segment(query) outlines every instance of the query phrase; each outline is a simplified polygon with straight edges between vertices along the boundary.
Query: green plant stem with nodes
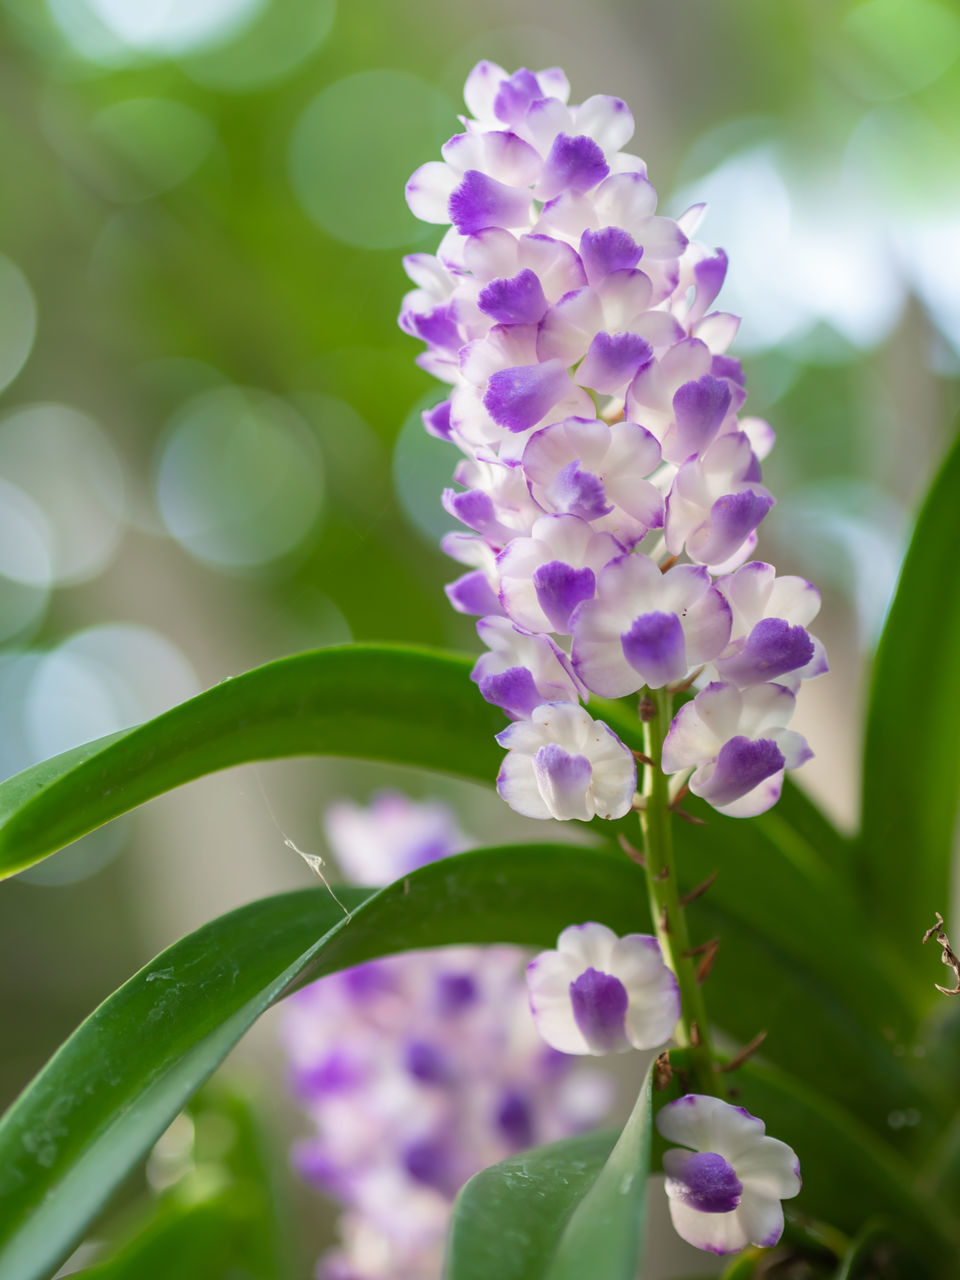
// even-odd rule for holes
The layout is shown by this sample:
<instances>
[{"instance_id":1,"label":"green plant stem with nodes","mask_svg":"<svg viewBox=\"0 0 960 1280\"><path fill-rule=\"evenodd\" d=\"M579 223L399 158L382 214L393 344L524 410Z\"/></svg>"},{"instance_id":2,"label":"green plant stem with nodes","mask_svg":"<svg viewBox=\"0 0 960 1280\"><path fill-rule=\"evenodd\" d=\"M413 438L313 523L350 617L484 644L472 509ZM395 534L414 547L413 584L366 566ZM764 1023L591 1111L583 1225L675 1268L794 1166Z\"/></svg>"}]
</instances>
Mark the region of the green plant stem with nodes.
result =
<instances>
[{"instance_id":1,"label":"green plant stem with nodes","mask_svg":"<svg viewBox=\"0 0 960 1280\"><path fill-rule=\"evenodd\" d=\"M688 1051L691 1081L697 1092L716 1095L718 1090L703 993L692 956L684 908L680 902L674 864L668 779L659 765L664 739L672 718L672 695L665 689L648 691L641 697L640 714L644 729L644 752L651 762L644 767L644 806L640 813L646 878L651 914L665 960L677 977L681 1000L681 1018L676 1034L677 1045Z\"/></svg>"}]
</instances>

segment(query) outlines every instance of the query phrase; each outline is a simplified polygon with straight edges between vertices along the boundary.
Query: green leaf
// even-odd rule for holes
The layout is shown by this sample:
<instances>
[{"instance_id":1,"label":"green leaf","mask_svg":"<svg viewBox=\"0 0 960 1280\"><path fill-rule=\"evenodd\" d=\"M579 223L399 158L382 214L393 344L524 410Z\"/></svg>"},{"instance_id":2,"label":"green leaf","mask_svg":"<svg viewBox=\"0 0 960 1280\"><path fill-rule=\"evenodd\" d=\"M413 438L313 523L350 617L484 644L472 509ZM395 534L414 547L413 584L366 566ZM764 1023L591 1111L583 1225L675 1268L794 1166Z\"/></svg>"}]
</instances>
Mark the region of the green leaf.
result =
<instances>
[{"instance_id":1,"label":"green leaf","mask_svg":"<svg viewBox=\"0 0 960 1280\"><path fill-rule=\"evenodd\" d=\"M448 1280L542 1280L552 1252L570 1215L594 1182L616 1142L616 1134L600 1133L552 1143L511 1157L475 1175L463 1187L456 1201L449 1240L445 1274Z\"/></svg>"},{"instance_id":2,"label":"green leaf","mask_svg":"<svg viewBox=\"0 0 960 1280\"><path fill-rule=\"evenodd\" d=\"M897 1235L896 1228L889 1222L878 1218L866 1222L841 1259L837 1269L832 1273L831 1280L875 1280L879 1276L906 1277L911 1280L917 1273L916 1255L911 1255ZM935 1271L923 1272L930 1275L947 1275L951 1272L940 1268Z\"/></svg>"},{"instance_id":3,"label":"green leaf","mask_svg":"<svg viewBox=\"0 0 960 1280\"><path fill-rule=\"evenodd\" d=\"M954 1104L948 1088L919 1062L893 1053L893 1046L913 1043L919 1010L898 958L892 957L870 923L850 881L851 847L797 788L787 784L779 806L751 821L728 818L689 797L684 806L705 824L673 823L680 889L689 891L717 871L716 883L687 910L695 944L717 936L721 945L706 990L710 1018L741 1045L766 1029L765 1056L803 1078L819 1079L825 1059L833 1065L828 1092L838 1101L882 1131L891 1111L914 1106L922 1116L923 1137L932 1137ZM611 702L602 706L602 715L630 745L638 732L633 707ZM638 839L636 818L616 824L628 839Z\"/></svg>"},{"instance_id":4,"label":"green leaf","mask_svg":"<svg viewBox=\"0 0 960 1280\"><path fill-rule=\"evenodd\" d=\"M247 760L299 753L333 753L393 760L471 777L493 785L501 754L492 736L502 724L501 712L482 701L468 677L470 660L407 648L357 646L309 653L275 662L226 682L142 726L43 763L0 786L0 875L9 874L137 804L201 774ZM815 1071L823 1051L837 1062L836 1082L844 1102L877 1123L917 1091L910 1063L893 1058L878 1029L887 1029L898 1042L910 1042L915 1008L876 938L867 948L868 924L842 871L850 855L845 843L799 792L787 787L780 812L747 822L724 818L701 806L707 827L676 826L680 875L685 889L719 868L718 884L692 910L693 918L723 937L723 949L710 987L712 1016L735 1037L748 1039L765 1026L775 1060L802 1072ZM633 706L598 700L596 710L629 742L640 732ZM635 821L593 824L591 829L609 838L619 829L636 835ZM920 1090L921 1111L935 1124L942 1100ZM748 972L756 999L746 1003L737 982ZM810 1027L793 1015L800 1003L809 1011ZM646 927L644 908L631 927Z\"/></svg>"},{"instance_id":5,"label":"green leaf","mask_svg":"<svg viewBox=\"0 0 960 1280\"><path fill-rule=\"evenodd\" d=\"M450 1280L584 1280L633 1280L642 1248L651 1133L651 1078L649 1070L632 1113L620 1136L602 1133L561 1141L511 1157L475 1175L462 1189L456 1202L449 1240L445 1276Z\"/></svg>"},{"instance_id":6,"label":"green leaf","mask_svg":"<svg viewBox=\"0 0 960 1280\"><path fill-rule=\"evenodd\" d=\"M271 1147L264 1126L262 1100L241 1093L217 1080L199 1091L182 1117L173 1157L169 1149L161 1167L170 1184L159 1194L145 1194L121 1215L118 1229L108 1230L109 1243L100 1249L95 1264L81 1273L85 1280L139 1280L150 1277L176 1276L176 1280L293 1280L291 1224L286 1196L281 1195Z\"/></svg>"},{"instance_id":7,"label":"green leaf","mask_svg":"<svg viewBox=\"0 0 960 1280\"><path fill-rule=\"evenodd\" d=\"M675 837L681 885L686 889L718 869L717 883L687 910L695 944L717 936L721 944L705 990L711 1019L740 1045L765 1029L764 1056L803 1079L821 1080L825 1061L831 1066L823 1091L883 1133L891 1111L914 1107L920 1114L924 1140L933 1136L953 1105L949 1082L930 1074L924 1062L895 1049L913 1043L917 1010L908 1002L897 964L891 961L856 901L839 885L828 886L799 860L791 859L763 825L719 818L698 806L707 823L705 828L676 824Z\"/></svg>"},{"instance_id":8,"label":"green leaf","mask_svg":"<svg viewBox=\"0 0 960 1280\"><path fill-rule=\"evenodd\" d=\"M0 1280L41 1280L63 1260L115 1187L264 1009L294 986L326 972L404 949L467 942L506 942L547 947L570 921L597 919L620 933L646 927L643 874L623 856L565 846L521 846L463 854L431 865L366 898L359 890L340 891L352 914L348 920L323 888L305 890L250 904L200 929L165 952L116 992L83 1024L0 1121ZM905 1162L835 1103L810 1100L769 1070L750 1063L743 1071L747 1105L801 1152L816 1213L850 1203L852 1211L911 1217L942 1237L941 1214L932 1198L918 1204ZM820 1065L826 1088L834 1068L828 1044ZM725 1016L738 993L731 987L725 992Z\"/></svg>"},{"instance_id":9,"label":"green leaf","mask_svg":"<svg viewBox=\"0 0 960 1280\"><path fill-rule=\"evenodd\" d=\"M721 1280L752 1280L765 1260L769 1257L769 1251L764 1249L749 1247L725 1266L721 1276Z\"/></svg>"},{"instance_id":10,"label":"green leaf","mask_svg":"<svg viewBox=\"0 0 960 1280\"><path fill-rule=\"evenodd\" d=\"M838 987L861 1010L865 1002L875 1023L899 1031L915 1022L913 993L900 966L878 937L868 956L861 942L869 924L849 874L853 858L852 842L840 835L814 803L787 778L780 801L773 809L751 820L728 818L691 796L683 804L703 825L675 822L673 835L681 887L687 892L716 871L719 878L704 901L721 902L724 913L781 950L807 971L822 978L832 988ZM629 745L639 744L639 727L632 707L592 699L591 704ZM638 839L636 818L628 818L615 825L630 839ZM701 907L691 909L694 918Z\"/></svg>"},{"instance_id":11,"label":"green leaf","mask_svg":"<svg viewBox=\"0 0 960 1280\"><path fill-rule=\"evenodd\" d=\"M79 1273L76 1280L143 1280L147 1277L177 1276L177 1280L236 1280L240 1275L246 1280L261 1280L267 1273L249 1268L250 1220L257 1220L260 1207L253 1186L216 1186L206 1193L198 1189L193 1199L185 1200L182 1192L163 1197L149 1219L139 1224L134 1234L106 1259Z\"/></svg>"},{"instance_id":12,"label":"green leaf","mask_svg":"<svg viewBox=\"0 0 960 1280\"><path fill-rule=\"evenodd\" d=\"M832 1063L824 1057L817 1088L783 1070L752 1060L742 1067L736 1077L744 1107L765 1121L768 1133L792 1146L800 1158L804 1186L796 1204L801 1213L821 1220L852 1234L880 1214L920 1261L931 1266L944 1260L954 1261L960 1246L960 1224L949 1206L925 1188L919 1186L915 1168L878 1135L824 1094L831 1082ZM921 1268L916 1274L929 1274Z\"/></svg>"},{"instance_id":13,"label":"green leaf","mask_svg":"<svg viewBox=\"0 0 960 1280\"><path fill-rule=\"evenodd\" d=\"M484 701L468 678L471 660L453 655L402 647L356 645L308 652L273 662L226 681L145 724L72 750L16 775L0 785L0 880L25 868L96 827L162 793L211 772L250 761L302 755L333 755L403 763L493 783L503 754L493 738L505 726L502 712Z\"/></svg>"},{"instance_id":14,"label":"green leaf","mask_svg":"<svg viewBox=\"0 0 960 1280\"><path fill-rule=\"evenodd\" d=\"M564 846L524 846L478 851L435 863L376 894L346 889L339 893L353 914L347 920L325 889L310 889L252 903L203 927L166 951L106 1000L62 1047L0 1122L0 1280L40 1280L62 1261L120 1181L255 1020L272 1003L296 983L378 956L411 948L469 942L504 942L548 946L571 920L596 918L623 934L643 919L645 897L642 875L626 858Z\"/></svg>"},{"instance_id":15,"label":"green leaf","mask_svg":"<svg viewBox=\"0 0 960 1280\"><path fill-rule=\"evenodd\" d=\"M647 1185L650 1166L652 1115L652 1065L648 1070L633 1110L613 1150L592 1186L577 1206L565 1228L546 1274L546 1280L581 1280L586 1275L600 1280L633 1280L641 1256L645 1230Z\"/></svg>"},{"instance_id":16,"label":"green leaf","mask_svg":"<svg viewBox=\"0 0 960 1280\"><path fill-rule=\"evenodd\" d=\"M952 840L960 791L960 661L960 593L957 589L957 556L960 545L960 441L958 437L936 478L919 515L875 661L865 739L861 835L857 847L858 878L872 919L903 959L917 982L916 997L926 1002L936 998L933 988L935 960L921 950L920 939L937 911L948 911Z\"/></svg>"}]
</instances>

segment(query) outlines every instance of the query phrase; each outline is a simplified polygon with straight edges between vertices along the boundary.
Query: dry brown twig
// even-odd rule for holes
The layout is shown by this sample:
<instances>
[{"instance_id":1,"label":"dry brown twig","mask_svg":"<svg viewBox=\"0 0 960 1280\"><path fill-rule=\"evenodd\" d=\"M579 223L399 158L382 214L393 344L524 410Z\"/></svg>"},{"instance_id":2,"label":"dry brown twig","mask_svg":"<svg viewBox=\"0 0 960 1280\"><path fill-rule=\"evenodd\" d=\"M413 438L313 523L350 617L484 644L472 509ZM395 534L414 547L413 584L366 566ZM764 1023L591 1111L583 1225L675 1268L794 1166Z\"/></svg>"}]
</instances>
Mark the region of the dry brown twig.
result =
<instances>
[{"instance_id":1,"label":"dry brown twig","mask_svg":"<svg viewBox=\"0 0 960 1280\"><path fill-rule=\"evenodd\" d=\"M942 949L941 958L942 963L953 970L956 981L956 986L952 988L947 988L939 984L934 984L937 990L947 995L960 995L960 960L954 952L943 927L944 923L942 916L939 912L935 912L936 924L925 932L921 941L925 944L934 934Z\"/></svg>"}]
</instances>

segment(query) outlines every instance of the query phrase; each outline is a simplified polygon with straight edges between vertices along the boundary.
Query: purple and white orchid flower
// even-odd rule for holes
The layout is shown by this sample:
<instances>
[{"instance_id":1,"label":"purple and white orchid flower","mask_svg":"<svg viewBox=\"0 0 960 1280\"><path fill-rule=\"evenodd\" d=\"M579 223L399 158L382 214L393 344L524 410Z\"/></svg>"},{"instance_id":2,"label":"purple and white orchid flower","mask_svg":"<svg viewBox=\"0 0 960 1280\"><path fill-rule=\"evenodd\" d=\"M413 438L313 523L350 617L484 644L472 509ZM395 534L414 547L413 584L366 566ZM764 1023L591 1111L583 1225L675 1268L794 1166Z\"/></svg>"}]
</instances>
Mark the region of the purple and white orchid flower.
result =
<instances>
[{"instance_id":1,"label":"purple and white orchid flower","mask_svg":"<svg viewBox=\"0 0 960 1280\"><path fill-rule=\"evenodd\" d=\"M718 579L716 585L730 605L732 614L731 644L712 665L722 681L730 681L742 687L761 682L783 683L795 693L802 679L819 676L828 670L823 644L805 630L820 609L820 592L807 580L794 576L777 577L774 566L752 560L735 571Z\"/></svg>"},{"instance_id":2,"label":"purple and white orchid flower","mask_svg":"<svg viewBox=\"0 0 960 1280\"><path fill-rule=\"evenodd\" d=\"M609 562L599 575L595 598L578 606L569 624L573 638L572 663L578 675L591 691L606 697L620 697L644 687L657 688L684 678L691 666L697 666L718 655L729 641L730 607L712 583L705 567L679 564L663 573L649 557L637 552Z\"/></svg>"},{"instance_id":3,"label":"purple and white orchid flower","mask_svg":"<svg viewBox=\"0 0 960 1280\"><path fill-rule=\"evenodd\" d=\"M596 530L609 533L627 549L633 549L651 529L663 527L663 496L648 478L659 468L660 452L656 439L639 424L623 421L609 425L598 420L568 418L534 433L527 442L520 462L531 493L543 510L557 514L572 514L589 521Z\"/></svg>"},{"instance_id":4,"label":"purple and white orchid flower","mask_svg":"<svg viewBox=\"0 0 960 1280\"><path fill-rule=\"evenodd\" d=\"M779 797L785 768L797 768L812 755L803 736L786 728L795 706L795 697L785 686L774 683L756 684L742 691L729 683L712 682L678 712L664 742L662 765L668 775L692 768L689 789L724 814L740 817L754 816L771 807Z\"/></svg>"},{"instance_id":5,"label":"purple and white orchid flower","mask_svg":"<svg viewBox=\"0 0 960 1280\"><path fill-rule=\"evenodd\" d=\"M680 1015L680 996L676 977L664 962L659 942L654 936L635 934L619 937L604 924L589 923L569 926L559 936L556 950L542 952L526 968L531 1010L540 1035L553 1048L568 1054L601 1054L659 1047L669 1041Z\"/></svg>"},{"instance_id":6,"label":"purple and white orchid flower","mask_svg":"<svg viewBox=\"0 0 960 1280\"><path fill-rule=\"evenodd\" d=\"M593 719L583 707L566 702L546 703L533 711L529 720L518 721L496 736L499 743L509 749L497 779L498 792L517 812L533 818L589 821L592 817L618 818L630 811L636 790L636 764L632 753L606 725Z\"/></svg>"},{"instance_id":7,"label":"purple and white orchid flower","mask_svg":"<svg viewBox=\"0 0 960 1280\"><path fill-rule=\"evenodd\" d=\"M784 1142L766 1135L764 1122L742 1108L708 1095L687 1094L661 1108L655 1122L664 1139L679 1145L666 1151L663 1161L671 1219L679 1235L695 1247L720 1255L738 1252L750 1244L768 1248L778 1243L785 1225L781 1201L797 1195L801 1187L800 1167L795 1152Z\"/></svg>"},{"instance_id":8,"label":"purple and white orchid flower","mask_svg":"<svg viewBox=\"0 0 960 1280\"><path fill-rule=\"evenodd\" d=\"M488 647L488 652L478 660L471 674L486 701L502 707L512 718L528 718L538 706L547 702L578 702L584 690L571 669L567 656L549 636L529 632L517 627L506 618L494 617L481 618L477 625L478 634Z\"/></svg>"}]
</instances>

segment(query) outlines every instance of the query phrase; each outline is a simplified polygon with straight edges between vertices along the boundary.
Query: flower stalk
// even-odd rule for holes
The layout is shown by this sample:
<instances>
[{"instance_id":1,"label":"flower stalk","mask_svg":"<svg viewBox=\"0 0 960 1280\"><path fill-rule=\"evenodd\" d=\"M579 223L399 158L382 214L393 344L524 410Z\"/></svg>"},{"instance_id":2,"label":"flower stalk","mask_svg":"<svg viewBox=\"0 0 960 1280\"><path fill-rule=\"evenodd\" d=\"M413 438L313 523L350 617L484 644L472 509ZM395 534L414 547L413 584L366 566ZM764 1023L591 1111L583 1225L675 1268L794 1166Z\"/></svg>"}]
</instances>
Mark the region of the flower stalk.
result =
<instances>
[{"instance_id":1,"label":"flower stalk","mask_svg":"<svg viewBox=\"0 0 960 1280\"><path fill-rule=\"evenodd\" d=\"M454 609L478 617L477 631L488 648L471 673L484 699L502 708L513 723L497 737L507 751L496 782L499 794L517 813L541 820L617 820L638 809L644 850L625 849L644 868L655 935L617 935L599 921L572 925L528 969L533 1016L542 1037L560 1052L597 1054L678 1042L684 1091L663 1136L681 1145L665 1165L674 1226L693 1245L720 1254L777 1243L784 1225L780 1202L800 1190L796 1155L764 1132L763 1121L721 1100L702 987L716 952L716 940L691 948L684 906L709 888L708 881L681 899L673 862L672 821L687 790L732 819L755 816L777 803L785 772L810 758L809 746L789 725L799 685L828 669L822 644L806 630L820 606L814 586L750 557L774 497L762 483L762 463L775 439L769 424L741 412L747 395L741 363L727 353L740 321L713 306L727 273L727 254L695 240L705 206L693 206L675 220L656 213L657 198L641 158L623 150L633 133L633 118L622 100L601 94L574 105L562 70L506 72L482 61L466 79L463 129L407 183L407 200L416 217L447 228L436 255L410 254L404 264L416 288L404 298L400 325L427 345L418 362L450 385L449 398L424 415L425 428L463 454L443 506L465 529L446 535L443 548L468 570L446 588ZM588 709L591 695L615 700L640 693L645 750L636 753ZM736 1158L755 1146L766 1171L736 1170ZM672 716L672 695L696 683L699 691ZM754 1040L727 1066L734 1070L760 1041Z\"/></svg>"},{"instance_id":2,"label":"flower stalk","mask_svg":"<svg viewBox=\"0 0 960 1280\"><path fill-rule=\"evenodd\" d=\"M671 805L668 778L659 765L664 740L672 719L672 694L665 689L646 692L640 703L644 734L644 753L653 763L644 765L643 794L645 802L640 814L646 880L652 919L665 961L675 974L680 988L681 1017L675 1034L679 1047L689 1050L691 1083L697 1092L714 1095L718 1092L703 990L698 980L691 950L685 911L680 901L673 854Z\"/></svg>"}]
</instances>

